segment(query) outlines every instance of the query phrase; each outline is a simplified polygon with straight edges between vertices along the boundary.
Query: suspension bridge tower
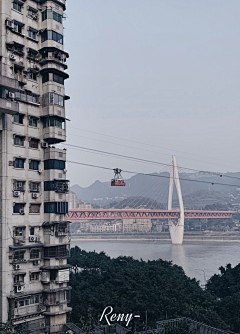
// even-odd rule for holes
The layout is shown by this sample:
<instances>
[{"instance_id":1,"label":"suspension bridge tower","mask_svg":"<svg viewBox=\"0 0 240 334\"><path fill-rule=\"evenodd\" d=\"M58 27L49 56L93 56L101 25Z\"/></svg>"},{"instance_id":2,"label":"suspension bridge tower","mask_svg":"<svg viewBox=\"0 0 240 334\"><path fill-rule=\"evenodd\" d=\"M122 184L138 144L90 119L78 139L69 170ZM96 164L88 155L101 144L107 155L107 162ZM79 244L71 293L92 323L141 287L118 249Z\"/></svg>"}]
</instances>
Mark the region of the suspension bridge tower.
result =
<instances>
[{"instance_id":1,"label":"suspension bridge tower","mask_svg":"<svg viewBox=\"0 0 240 334\"><path fill-rule=\"evenodd\" d=\"M168 202L168 210L172 210L172 206L173 194L174 184L175 184L177 192L180 209L180 217L177 221L175 220L169 219L169 226L172 243L173 244L182 244L183 242L184 226L184 209L182 195L179 177L178 169L175 156L172 156L172 159L170 173L169 193Z\"/></svg>"}]
</instances>

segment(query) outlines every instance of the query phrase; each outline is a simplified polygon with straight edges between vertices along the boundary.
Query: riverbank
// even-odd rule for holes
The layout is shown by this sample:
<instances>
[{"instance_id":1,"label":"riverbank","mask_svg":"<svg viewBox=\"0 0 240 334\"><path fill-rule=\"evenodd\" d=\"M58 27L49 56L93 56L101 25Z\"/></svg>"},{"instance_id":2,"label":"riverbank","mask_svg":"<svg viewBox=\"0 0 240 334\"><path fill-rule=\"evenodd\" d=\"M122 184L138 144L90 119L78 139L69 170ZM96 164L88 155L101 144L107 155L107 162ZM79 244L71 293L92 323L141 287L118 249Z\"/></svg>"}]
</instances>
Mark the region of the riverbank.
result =
<instances>
[{"instance_id":1,"label":"riverbank","mask_svg":"<svg viewBox=\"0 0 240 334\"><path fill-rule=\"evenodd\" d=\"M72 241L82 241L80 240L89 241L148 241L164 241L171 242L170 233L150 233L142 234L144 233L139 234L135 233L128 234L118 233L114 234L106 233L97 234L99 233L83 233L81 234L72 234L71 237ZM184 243L193 242L232 242L236 243L240 242L240 233L233 233L211 232L185 232L184 237Z\"/></svg>"}]
</instances>

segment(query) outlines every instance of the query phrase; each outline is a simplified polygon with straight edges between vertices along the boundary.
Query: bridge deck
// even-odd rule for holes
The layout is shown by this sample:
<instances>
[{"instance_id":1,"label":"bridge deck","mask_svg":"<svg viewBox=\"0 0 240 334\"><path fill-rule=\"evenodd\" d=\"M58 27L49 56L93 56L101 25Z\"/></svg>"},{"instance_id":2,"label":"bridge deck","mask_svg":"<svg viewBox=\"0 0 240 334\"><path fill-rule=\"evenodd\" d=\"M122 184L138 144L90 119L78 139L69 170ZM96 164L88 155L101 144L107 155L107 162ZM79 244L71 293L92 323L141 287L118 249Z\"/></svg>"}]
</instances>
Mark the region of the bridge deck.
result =
<instances>
[{"instance_id":1,"label":"bridge deck","mask_svg":"<svg viewBox=\"0 0 240 334\"><path fill-rule=\"evenodd\" d=\"M68 211L67 220L97 220L128 219L178 219L180 216L180 210L158 210L136 209L99 209L95 210L93 209L89 210L81 209L71 209ZM217 219L222 218L231 218L236 211L213 211L191 210L185 210L184 215L185 219L213 218Z\"/></svg>"}]
</instances>

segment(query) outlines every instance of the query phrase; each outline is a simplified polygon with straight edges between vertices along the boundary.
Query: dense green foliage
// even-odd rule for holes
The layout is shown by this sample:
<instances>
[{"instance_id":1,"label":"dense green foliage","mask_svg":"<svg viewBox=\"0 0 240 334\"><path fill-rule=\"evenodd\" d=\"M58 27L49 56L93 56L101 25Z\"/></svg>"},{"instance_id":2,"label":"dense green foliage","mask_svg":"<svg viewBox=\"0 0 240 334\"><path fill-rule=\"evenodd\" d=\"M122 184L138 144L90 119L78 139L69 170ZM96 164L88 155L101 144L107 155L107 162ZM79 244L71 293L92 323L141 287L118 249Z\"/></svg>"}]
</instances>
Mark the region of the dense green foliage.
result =
<instances>
[{"instance_id":1,"label":"dense green foliage","mask_svg":"<svg viewBox=\"0 0 240 334\"><path fill-rule=\"evenodd\" d=\"M208 282L206 287L209 292L218 299L217 310L218 314L225 320L225 322L230 324L232 330L236 332L240 332L240 264L233 268L232 268L230 263L225 267L219 267L220 274L216 274L211 277Z\"/></svg>"},{"instance_id":2,"label":"dense green foliage","mask_svg":"<svg viewBox=\"0 0 240 334\"><path fill-rule=\"evenodd\" d=\"M148 323L149 327L154 328L156 321L180 317L187 317L210 325L219 328L227 329L228 327L217 313L219 301L208 291L203 291L199 286L197 281L186 276L182 268L166 261L160 260L147 262L135 260L131 257L119 257L113 260L104 253L86 252L76 247L71 250L71 256L68 262L72 265L86 269L78 273L72 274L70 284L72 287L72 321L87 330L88 326L96 326L105 307L112 306L115 313L132 313L135 315L140 315L140 319L131 321L131 328L139 330L144 328L146 309L148 316Z\"/></svg>"}]
</instances>

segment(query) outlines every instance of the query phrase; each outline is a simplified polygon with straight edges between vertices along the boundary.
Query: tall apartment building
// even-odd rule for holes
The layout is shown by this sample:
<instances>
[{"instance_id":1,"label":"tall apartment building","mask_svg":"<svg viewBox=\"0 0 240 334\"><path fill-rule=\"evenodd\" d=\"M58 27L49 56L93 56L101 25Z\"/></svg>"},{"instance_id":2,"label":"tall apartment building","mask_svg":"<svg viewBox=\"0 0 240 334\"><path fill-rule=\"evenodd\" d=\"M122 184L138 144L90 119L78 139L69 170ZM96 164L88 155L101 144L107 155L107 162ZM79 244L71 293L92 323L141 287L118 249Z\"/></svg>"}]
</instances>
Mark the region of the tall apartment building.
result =
<instances>
[{"instance_id":1,"label":"tall apartment building","mask_svg":"<svg viewBox=\"0 0 240 334\"><path fill-rule=\"evenodd\" d=\"M65 0L0 0L0 7L0 170L0 271L0 321L18 325L25 324L26 328L38 332L58 332L66 322L68 314L71 310L68 304L70 296L68 260L70 243L68 223L66 217L68 206L66 199L68 188L65 165L66 151L52 146L66 140L65 121L65 101L69 98L65 95L64 80L68 78L66 60L68 56L63 47L63 17L65 9Z\"/></svg>"}]
</instances>

